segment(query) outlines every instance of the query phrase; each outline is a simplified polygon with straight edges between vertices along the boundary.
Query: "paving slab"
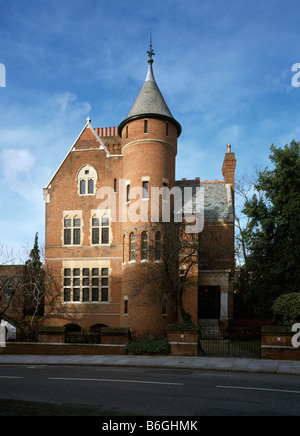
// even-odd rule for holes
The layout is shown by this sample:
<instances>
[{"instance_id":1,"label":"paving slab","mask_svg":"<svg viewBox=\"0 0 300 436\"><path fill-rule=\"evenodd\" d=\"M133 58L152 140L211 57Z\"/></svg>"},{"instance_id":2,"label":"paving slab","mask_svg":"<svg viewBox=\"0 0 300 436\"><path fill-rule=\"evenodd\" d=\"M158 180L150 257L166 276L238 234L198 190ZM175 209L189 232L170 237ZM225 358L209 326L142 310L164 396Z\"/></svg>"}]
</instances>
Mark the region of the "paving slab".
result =
<instances>
[{"instance_id":1,"label":"paving slab","mask_svg":"<svg viewBox=\"0 0 300 436\"><path fill-rule=\"evenodd\" d=\"M160 368L168 368L202 370L213 370L272 373L300 375L300 361L285 361L257 359L233 358L192 357L172 356L92 356L79 355L77 356L61 356L15 355L0 355L0 365L83 365L110 366L122 366L126 367L131 366L137 367Z\"/></svg>"}]
</instances>

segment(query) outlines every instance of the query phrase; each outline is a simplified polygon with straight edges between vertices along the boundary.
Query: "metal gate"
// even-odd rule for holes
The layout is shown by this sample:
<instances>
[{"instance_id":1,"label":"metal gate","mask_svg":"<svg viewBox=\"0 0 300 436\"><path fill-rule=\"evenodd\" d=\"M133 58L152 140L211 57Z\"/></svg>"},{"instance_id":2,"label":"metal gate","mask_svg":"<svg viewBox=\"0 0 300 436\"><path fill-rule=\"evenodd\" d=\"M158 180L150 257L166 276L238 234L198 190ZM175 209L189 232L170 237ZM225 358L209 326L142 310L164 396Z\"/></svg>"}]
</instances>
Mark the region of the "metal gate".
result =
<instances>
[{"instance_id":1,"label":"metal gate","mask_svg":"<svg viewBox=\"0 0 300 436\"><path fill-rule=\"evenodd\" d=\"M200 327L198 351L199 356L230 357L257 358L261 358L261 336L257 334L251 334L241 329L234 329L226 331L222 334L210 325L201 325Z\"/></svg>"}]
</instances>

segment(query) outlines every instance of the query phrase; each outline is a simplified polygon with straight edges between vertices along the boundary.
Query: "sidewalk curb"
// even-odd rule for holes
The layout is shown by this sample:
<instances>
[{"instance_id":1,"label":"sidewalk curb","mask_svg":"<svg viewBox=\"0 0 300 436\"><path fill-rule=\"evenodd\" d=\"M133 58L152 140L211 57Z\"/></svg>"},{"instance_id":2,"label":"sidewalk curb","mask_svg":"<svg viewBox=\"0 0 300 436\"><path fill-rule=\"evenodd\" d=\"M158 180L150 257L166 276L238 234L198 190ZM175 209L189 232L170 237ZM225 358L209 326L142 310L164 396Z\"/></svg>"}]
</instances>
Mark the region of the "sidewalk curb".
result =
<instances>
[{"instance_id":1,"label":"sidewalk curb","mask_svg":"<svg viewBox=\"0 0 300 436\"><path fill-rule=\"evenodd\" d=\"M73 356L57 356L43 355L39 356L19 355L0 355L0 366L11 365L34 365L39 366L44 365L51 366L103 366L153 368L184 370L188 369L193 370L238 372L291 375L300 375L300 361L278 361L258 359L194 357L157 356L85 356L81 355Z\"/></svg>"}]
</instances>

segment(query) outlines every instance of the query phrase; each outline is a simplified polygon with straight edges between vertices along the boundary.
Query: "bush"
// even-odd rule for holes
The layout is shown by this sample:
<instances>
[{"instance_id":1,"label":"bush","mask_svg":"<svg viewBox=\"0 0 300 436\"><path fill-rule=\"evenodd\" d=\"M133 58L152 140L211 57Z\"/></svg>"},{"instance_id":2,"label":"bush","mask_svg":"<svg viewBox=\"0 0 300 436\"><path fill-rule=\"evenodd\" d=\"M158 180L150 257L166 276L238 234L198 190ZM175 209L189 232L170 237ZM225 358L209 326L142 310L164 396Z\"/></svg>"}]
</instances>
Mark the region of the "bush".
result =
<instances>
[{"instance_id":1,"label":"bush","mask_svg":"<svg viewBox=\"0 0 300 436\"><path fill-rule=\"evenodd\" d=\"M290 293L288 294L284 294L279 297L275 302L272 309L275 318L278 325L291 326L296 323L300 322L300 293Z\"/></svg>"},{"instance_id":2,"label":"bush","mask_svg":"<svg viewBox=\"0 0 300 436\"><path fill-rule=\"evenodd\" d=\"M170 348L167 338L159 339L155 340L151 340L145 337L138 341L132 341L134 340L129 341L125 348L125 353L131 352L131 353L140 355L141 354L169 354Z\"/></svg>"}]
</instances>

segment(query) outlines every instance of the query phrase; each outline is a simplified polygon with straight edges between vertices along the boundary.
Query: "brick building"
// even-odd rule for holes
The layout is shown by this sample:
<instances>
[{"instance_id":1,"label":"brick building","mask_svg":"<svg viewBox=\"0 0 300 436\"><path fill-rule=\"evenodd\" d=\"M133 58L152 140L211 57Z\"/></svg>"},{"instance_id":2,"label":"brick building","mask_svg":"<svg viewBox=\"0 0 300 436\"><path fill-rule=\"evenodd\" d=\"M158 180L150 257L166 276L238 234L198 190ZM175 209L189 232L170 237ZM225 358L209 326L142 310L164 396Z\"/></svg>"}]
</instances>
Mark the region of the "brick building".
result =
<instances>
[{"instance_id":1,"label":"brick building","mask_svg":"<svg viewBox=\"0 0 300 436\"><path fill-rule=\"evenodd\" d=\"M56 326L74 325L88 331L94 331L104 326L114 327L127 326L137 335L163 336L167 324L177 319L174 307L144 299L143 287L133 295L132 291L139 279L140 270L145 270L150 263L150 251L153 246L160 249L164 246L164 235L162 221L168 222L168 211L163 218L163 206L167 203L172 218L175 205L172 190L190 188L189 200L195 205L197 188L203 188L204 227L199 235L199 261L193 269L194 284L184 295L185 308L195 323L202 319L212 319L226 323L232 317L232 283L234 267L234 234L233 207L235 157L228 145L222 169L224 180L211 182L198 179L175 181L175 162L177 151L177 141L181 133L181 125L173 117L155 81L153 71L153 52L150 46L147 75L143 86L128 116L116 127L94 128L89 119L52 179L44 190L44 197L46 205L46 265L56 277L57 293L45 302L45 324ZM153 264L158 266L162 264L158 255ZM183 198L183 210L189 201ZM152 290L154 296L156 290L152 283Z\"/></svg>"}]
</instances>

